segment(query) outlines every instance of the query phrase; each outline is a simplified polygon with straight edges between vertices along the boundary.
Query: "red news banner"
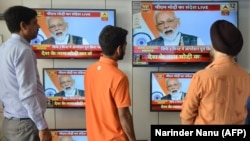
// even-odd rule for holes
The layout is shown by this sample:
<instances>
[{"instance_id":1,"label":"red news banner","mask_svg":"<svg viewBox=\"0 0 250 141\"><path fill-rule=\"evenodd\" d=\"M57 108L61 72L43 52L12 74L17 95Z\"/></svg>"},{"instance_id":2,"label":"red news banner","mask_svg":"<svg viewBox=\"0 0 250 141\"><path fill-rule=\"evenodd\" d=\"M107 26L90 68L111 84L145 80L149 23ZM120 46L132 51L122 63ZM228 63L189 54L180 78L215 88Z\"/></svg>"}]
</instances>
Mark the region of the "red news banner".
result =
<instances>
[{"instance_id":1,"label":"red news banner","mask_svg":"<svg viewBox=\"0 0 250 141\"><path fill-rule=\"evenodd\" d=\"M210 60L210 56L209 54L210 50L210 46L138 46L134 47L134 54L140 54L142 58L142 62L209 62Z\"/></svg>"},{"instance_id":2,"label":"red news banner","mask_svg":"<svg viewBox=\"0 0 250 141\"><path fill-rule=\"evenodd\" d=\"M191 10L196 11L208 10L211 11L217 11L221 10L221 5L219 4L208 4L210 5L206 4L153 4L152 10L173 10L177 11L179 10L183 11L184 10L193 11Z\"/></svg>"},{"instance_id":3,"label":"red news banner","mask_svg":"<svg viewBox=\"0 0 250 141\"><path fill-rule=\"evenodd\" d=\"M55 130L55 134L59 136L87 136L87 132L79 131L72 131L66 132L67 131L59 132L61 131L56 132Z\"/></svg>"},{"instance_id":4,"label":"red news banner","mask_svg":"<svg viewBox=\"0 0 250 141\"><path fill-rule=\"evenodd\" d=\"M171 100L152 100L152 108L150 109L155 110L163 111L161 110L174 111L181 110L181 108L183 101L179 100L181 101Z\"/></svg>"},{"instance_id":5,"label":"red news banner","mask_svg":"<svg viewBox=\"0 0 250 141\"><path fill-rule=\"evenodd\" d=\"M32 45L32 48L38 58L99 58L101 55L101 49L99 45L44 45L40 44L38 45Z\"/></svg>"},{"instance_id":6,"label":"red news banner","mask_svg":"<svg viewBox=\"0 0 250 141\"><path fill-rule=\"evenodd\" d=\"M63 108L63 107L67 108L65 107L71 108L69 107L75 108L79 107L80 108L84 108L85 106L85 97L75 96L77 97L48 97L48 100L47 107L59 107Z\"/></svg>"},{"instance_id":7,"label":"red news banner","mask_svg":"<svg viewBox=\"0 0 250 141\"><path fill-rule=\"evenodd\" d=\"M81 131L51 131L52 139L52 141L58 141L59 139L59 137L64 136L77 136L86 137L87 136L87 132Z\"/></svg>"}]
</instances>

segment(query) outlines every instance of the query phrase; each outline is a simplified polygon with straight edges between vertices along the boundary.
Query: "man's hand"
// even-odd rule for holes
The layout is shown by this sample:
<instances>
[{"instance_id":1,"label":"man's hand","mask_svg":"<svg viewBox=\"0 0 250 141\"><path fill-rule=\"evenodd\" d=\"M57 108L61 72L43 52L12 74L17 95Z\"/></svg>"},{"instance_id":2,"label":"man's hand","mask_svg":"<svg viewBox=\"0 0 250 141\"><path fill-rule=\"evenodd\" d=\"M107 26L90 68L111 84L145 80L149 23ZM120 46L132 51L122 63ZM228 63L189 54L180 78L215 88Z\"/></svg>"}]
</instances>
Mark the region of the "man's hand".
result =
<instances>
[{"instance_id":1,"label":"man's hand","mask_svg":"<svg viewBox=\"0 0 250 141\"><path fill-rule=\"evenodd\" d=\"M50 130L47 128L46 129L40 130L39 131L39 135L40 141L52 141L52 138Z\"/></svg>"}]
</instances>

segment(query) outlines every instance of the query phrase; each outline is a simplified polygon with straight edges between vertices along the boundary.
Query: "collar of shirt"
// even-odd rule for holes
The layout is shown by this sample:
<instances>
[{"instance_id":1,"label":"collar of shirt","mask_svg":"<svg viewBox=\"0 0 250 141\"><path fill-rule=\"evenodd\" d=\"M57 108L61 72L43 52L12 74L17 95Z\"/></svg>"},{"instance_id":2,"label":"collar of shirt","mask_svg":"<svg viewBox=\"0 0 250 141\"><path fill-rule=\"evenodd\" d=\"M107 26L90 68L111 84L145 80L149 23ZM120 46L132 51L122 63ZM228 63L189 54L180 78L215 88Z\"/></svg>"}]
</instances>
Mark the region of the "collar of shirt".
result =
<instances>
[{"instance_id":1,"label":"collar of shirt","mask_svg":"<svg viewBox=\"0 0 250 141\"><path fill-rule=\"evenodd\" d=\"M114 60L110 58L105 57L101 56L103 57L100 57L99 61L103 63L109 64L114 66L117 67L118 67L118 63Z\"/></svg>"},{"instance_id":2,"label":"collar of shirt","mask_svg":"<svg viewBox=\"0 0 250 141\"><path fill-rule=\"evenodd\" d=\"M76 93L76 89L75 89L70 93L66 93L65 91L65 97L74 97Z\"/></svg>"},{"instance_id":3,"label":"collar of shirt","mask_svg":"<svg viewBox=\"0 0 250 141\"><path fill-rule=\"evenodd\" d=\"M174 40L167 40L164 38L163 37L164 41L164 45L169 45L167 46L171 45L169 46L174 45L179 45L180 40L181 36L181 35L179 32Z\"/></svg>"},{"instance_id":4,"label":"collar of shirt","mask_svg":"<svg viewBox=\"0 0 250 141\"><path fill-rule=\"evenodd\" d=\"M63 41L59 41L55 40L55 43L58 44L68 44L69 39L69 35L68 33Z\"/></svg>"},{"instance_id":5,"label":"collar of shirt","mask_svg":"<svg viewBox=\"0 0 250 141\"><path fill-rule=\"evenodd\" d=\"M235 58L233 58L229 56L224 56L219 58L218 58L214 60L211 64L206 67L206 68L210 68L216 65L226 64L224 63L228 62L231 62L236 63L234 59Z\"/></svg>"},{"instance_id":6,"label":"collar of shirt","mask_svg":"<svg viewBox=\"0 0 250 141\"><path fill-rule=\"evenodd\" d=\"M171 99L174 100L181 100L182 94L179 90L177 93L173 94L171 92L170 96L171 94Z\"/></svg>"},{"instance_id":7,"label":"collar of shirt","mask_svg":"<svg viewBox=\"0 0 250 141\"><path fill-rule=\"evenodd\" d=\"M29 42L23 38L23 37L18 34L14 33L12 33L11 35L11 39L12 38L19 40L28 46L30 46Z\"/></svg>"}]
</instances>

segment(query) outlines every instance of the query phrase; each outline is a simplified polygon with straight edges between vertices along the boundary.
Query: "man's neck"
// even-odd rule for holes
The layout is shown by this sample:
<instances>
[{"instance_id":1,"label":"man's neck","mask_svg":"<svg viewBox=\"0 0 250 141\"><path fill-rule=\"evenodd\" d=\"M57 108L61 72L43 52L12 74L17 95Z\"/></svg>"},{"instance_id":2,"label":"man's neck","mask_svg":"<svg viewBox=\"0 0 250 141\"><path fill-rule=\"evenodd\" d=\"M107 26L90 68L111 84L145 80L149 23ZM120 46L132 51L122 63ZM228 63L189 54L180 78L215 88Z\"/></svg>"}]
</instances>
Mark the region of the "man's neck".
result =
<instances>
[{"instance_id":1,"label":"man's neck","mask_svg":"<svg viewBox=\"0 0 250 141\"><path fill-rule=\"evenodd\" d=\"M218 59L222 57L232 57L233 59L233 56L228 55L224 53L214 50L214 60Z\"/></svg>"},{"instance_id":2,"label":"man's neck","mask_svg":"<svg viewBox=\"0 0 250 141\"><path fill-rule=\"evenodd\" d=\"M114 60L114 61L118 61L114 55L112 56L103 55L104 58L108 58Z\"/></svg>"}]
</instances>

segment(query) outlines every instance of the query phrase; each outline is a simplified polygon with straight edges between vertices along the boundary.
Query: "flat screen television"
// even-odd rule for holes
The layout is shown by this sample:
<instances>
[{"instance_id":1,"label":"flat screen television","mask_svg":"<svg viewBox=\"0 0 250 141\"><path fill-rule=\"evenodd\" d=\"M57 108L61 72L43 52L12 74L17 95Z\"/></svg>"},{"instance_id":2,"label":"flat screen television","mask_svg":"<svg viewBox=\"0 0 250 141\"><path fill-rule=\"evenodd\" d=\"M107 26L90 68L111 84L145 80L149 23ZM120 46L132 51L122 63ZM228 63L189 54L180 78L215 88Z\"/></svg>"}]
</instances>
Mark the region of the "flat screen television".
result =
<instances>
[{"instance_id":1,"label":"flat screen television","mask_svg":"<svg viewBox=\"0 0 250 141\"><path fill-rule=\"evenodd\" d=\"M87 141L87 133L86 129L51 129L52 141L65 141L63 140L68 141Z\"/></svg>"},{"instance_id":2,"label":"flat screen television","mask_svg":"<svg viewBox=\"0 0 250 141\"><path fill-rule=\"evenodd\" d=\"M84 82L84 80L85 68L43 68L43 84L46 96L48 101L47 103L47 107L50 108L84 108L85 106Z\"/></svg>"},{"instance_id":3,"label":"flat screen television","mask_svg":"<svg viewBox=\"0 0 250 141\"><path fill-rule=\"evenodd\" d=\"M101 54L101 49L98 40L99 34L104 26L109 25L116 25L116 9L58 9L40 8L35 10L37 11L38 15L37 17L40 27L37 38L33 39L30 43L38 59L52 59L56 58L60 59L77 58L99 58Z\"/></svg>"},{"instance_id":4,"label":"flat screen television","mask_svg":"<svg viewBox=\"0 0 250 141\"><path fill-rule=\"evenodd\" d=\"M223 19L232 23L238 27L238 1L132 1L132 11L133 17L132 21L133 56L133 65L136 66L162 65L171 64L206 64L210 63L211 59L209 54L211 45L210 34L210 28L213 22Z\"/></svg>"},{"instance_id":5,"label":"flat screen television","mask_svg":"<svg viewBox=\"0 0 250 141\"><path fill-rule=\"evenodd\" d=\"M150 74L150 110L151 112L172 111L180 111L184 99L187 93L188 88L191 81L192 75L193 77L194 72L190 72L168 71L151 71Z\"/></svg>"}]
</instances>

